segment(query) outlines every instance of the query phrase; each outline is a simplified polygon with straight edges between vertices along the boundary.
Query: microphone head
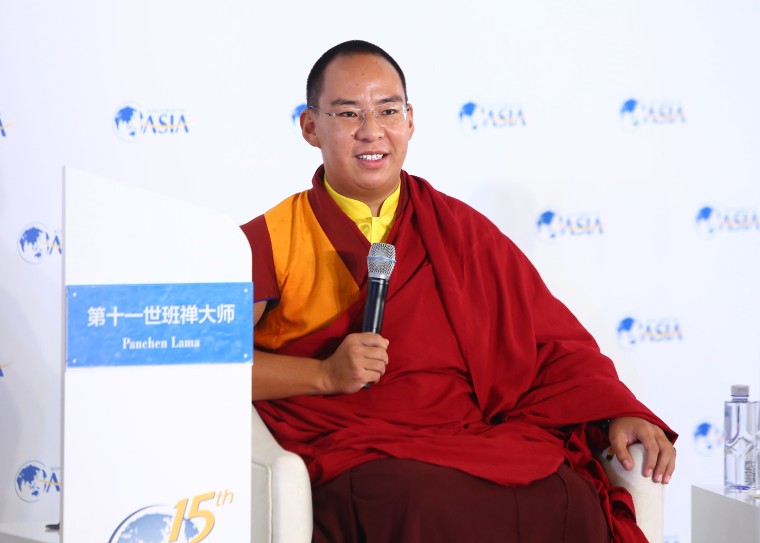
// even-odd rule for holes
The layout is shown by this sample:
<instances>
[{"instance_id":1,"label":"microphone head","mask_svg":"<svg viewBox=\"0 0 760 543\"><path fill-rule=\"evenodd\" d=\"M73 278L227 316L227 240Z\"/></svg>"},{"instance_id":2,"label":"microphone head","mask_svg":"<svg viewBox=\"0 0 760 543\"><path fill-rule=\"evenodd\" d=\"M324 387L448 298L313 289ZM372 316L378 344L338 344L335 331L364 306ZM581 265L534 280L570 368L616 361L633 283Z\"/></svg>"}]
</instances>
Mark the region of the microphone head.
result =
<instances>
[{"instance_id":1,"label":"microphone head","mask_svg":"<svg viewBox=\"0 0 760 543\"><path fill-rule=\"evenodd\" d=\"M396 254L395 247L391 244L377 242L371 244L367 259L368 271L369 277L388 280L394 268L396 261Z\"/></svg>"}]
</instances>

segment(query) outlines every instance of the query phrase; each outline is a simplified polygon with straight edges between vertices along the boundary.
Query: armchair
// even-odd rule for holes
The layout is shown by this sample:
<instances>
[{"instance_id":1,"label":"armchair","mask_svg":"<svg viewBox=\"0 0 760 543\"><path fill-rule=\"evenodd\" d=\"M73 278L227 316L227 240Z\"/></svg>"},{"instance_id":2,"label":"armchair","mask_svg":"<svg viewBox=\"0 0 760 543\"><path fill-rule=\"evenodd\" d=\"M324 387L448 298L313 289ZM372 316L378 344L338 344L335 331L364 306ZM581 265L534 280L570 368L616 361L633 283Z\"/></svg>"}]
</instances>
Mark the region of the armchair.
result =
<instances>
[{"instance_id":1,"label":"armchair","mask_svg":"<svg viewBox=\"0 0 760 543\"><path fill-rule=\"evenodd\" d=\"M252 536L251 543L310 543L312 534L312 509L309 477L304 464L300 457L281 448L267 429L254 408L252 415ZM663 543L663 511L664 499L663 486L643 477L638 470L627 472L615 457L612 461L601 461L614 485L626 487L632 495L637 514L637 523L651 543ZM636 466L643 466L644 450L642 444L634 444L629 448Z\"/></svg>"},{"instance_id":2,"label":"armchair","mask_svg":"<svg viewBox=\"0 0 760 543\"><path fill-rule=\"evenodd\" d=\"M299 456L281 448L262 421L255 408L252 408L252 448L251 543L310 543L312 535L312 509L310 480L304 463Z\"/></svg>"},{"instance_id":3,"label":"armchair","mask_svg":"<svg viewBox=\"0 0 760 543\"><path fill-rule=\"evenodd\" d=\"M653 482L651 478L647 478L642 475L640 468L644 464L645 450L642 444L636 443L628 447L636 468L629 472L625 470L616 457L611 461L606 461L607 448L600 454L602 464L612 484L626 488L632 496L636 512L637 524L647 538L650 543L663 543L664 534L664 485Z\"/></svg>"}]
</instances>

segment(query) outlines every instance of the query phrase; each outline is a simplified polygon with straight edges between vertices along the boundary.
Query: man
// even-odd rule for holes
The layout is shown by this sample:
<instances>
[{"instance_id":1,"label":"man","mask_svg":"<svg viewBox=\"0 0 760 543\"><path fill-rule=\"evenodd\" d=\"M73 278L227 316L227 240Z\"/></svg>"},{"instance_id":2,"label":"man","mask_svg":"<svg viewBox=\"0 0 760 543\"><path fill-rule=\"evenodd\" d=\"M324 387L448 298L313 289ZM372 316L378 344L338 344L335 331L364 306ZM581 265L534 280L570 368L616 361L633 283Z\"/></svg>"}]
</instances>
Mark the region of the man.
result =
<instances>
[{"instance_id":1,"label":"man","mask_svg":"<svg viewBox=\"0 0 760 543\"><path fill-rule=\"evenodd\" d=\"M363 41L348 41L329 50L314 65L307 81L307 108L299 117L304 139L321 150L324 164L316 172L311 190L295 195L242 227L250 240L254 259L256 355L253 370L253 397L259 412L282 446L304 457L313 483L314 540L318 542L575 541L646 541L634 522L630 495L610 485L594 455L610 442L626 469L635 469L625 446L640 440L647 450L646 466L636 466L658 483L668 483L675 466L674 433L636 399L618 379L613 366L573 315L550 294L528 259L486 217L401 170L415 125L402 70L384 50ZM395 244L398 260L389 283L382 334L360 333L367 281L366 258L371 241Z\"/></svg>"}]
</instances>

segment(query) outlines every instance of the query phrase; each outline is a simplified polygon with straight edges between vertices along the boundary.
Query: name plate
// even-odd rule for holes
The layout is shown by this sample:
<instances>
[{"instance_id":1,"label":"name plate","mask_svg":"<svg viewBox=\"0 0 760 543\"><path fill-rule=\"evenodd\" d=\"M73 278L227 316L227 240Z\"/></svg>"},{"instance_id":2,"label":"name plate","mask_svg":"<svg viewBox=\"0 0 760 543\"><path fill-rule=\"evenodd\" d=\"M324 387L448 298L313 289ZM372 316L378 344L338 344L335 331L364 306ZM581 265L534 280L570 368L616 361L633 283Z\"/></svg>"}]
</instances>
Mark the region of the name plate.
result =
<instances>
[{"instance_id":1,"label":"name plate","mask_svg":"<svg viewBox=\"0 0 760 543\"><path fill-rule=\"evenodd\" d=\"M253 283L218 283L123 285L89 285L67 286L66 331L67 342L66 367L190 364L195 363L251 363L253 348Z\"/></svg>"}]
</instances>

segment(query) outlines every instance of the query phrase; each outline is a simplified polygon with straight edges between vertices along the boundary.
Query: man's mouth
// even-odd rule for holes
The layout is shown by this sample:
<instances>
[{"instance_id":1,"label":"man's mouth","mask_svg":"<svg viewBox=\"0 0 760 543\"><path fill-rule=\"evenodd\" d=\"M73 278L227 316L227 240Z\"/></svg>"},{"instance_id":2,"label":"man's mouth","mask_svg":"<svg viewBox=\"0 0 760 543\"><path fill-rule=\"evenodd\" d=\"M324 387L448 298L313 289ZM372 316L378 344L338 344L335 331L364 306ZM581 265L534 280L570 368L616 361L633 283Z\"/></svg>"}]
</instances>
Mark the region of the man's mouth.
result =
<instances>
[{"instance_id":1,"label":"man's mouth","mask_svg":"<svg viewBox=\"0 0 760 543\"><path fill-rule=\"evenodd\" d=\"M381 159L386 155L382 154L363 154L357 156L358 159L368 161L380 160Z\"/></svg>"}]
</instances>

